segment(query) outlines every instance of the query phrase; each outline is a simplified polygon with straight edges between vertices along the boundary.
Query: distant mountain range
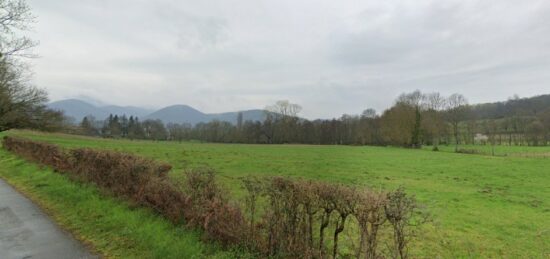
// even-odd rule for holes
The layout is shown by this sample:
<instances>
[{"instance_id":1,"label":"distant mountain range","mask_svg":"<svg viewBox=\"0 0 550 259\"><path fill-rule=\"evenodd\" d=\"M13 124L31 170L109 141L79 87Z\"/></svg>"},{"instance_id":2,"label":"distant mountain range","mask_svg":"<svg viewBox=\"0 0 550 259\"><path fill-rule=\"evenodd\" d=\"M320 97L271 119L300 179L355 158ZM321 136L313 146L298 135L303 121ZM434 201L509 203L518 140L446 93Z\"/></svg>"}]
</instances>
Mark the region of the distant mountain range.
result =
<instances>
[{"instance_id":1,"label":"distant mountain range","mask_svg":"<svg viewBox=\"0 0 550 259\"><path fill-rule=\"evenodd\" d=\"M65 115L73 118L79 123L84 117L90 115L100 120L107 118L111 114L116 115L137 116L140 120L151 119L159 119L166 123L189 123L194 125L203 122L209 122L215 120L225 121L236 124L237 120L238 112L230 112L214 114L204 113L186 105L175 105L166 107L155 111L153 110L131 106L118 106L114 105L104 106L97 106L81 100L75 99L67 99L49 103L48 107L55 110L63 111ZM263 121L265 117L264 111L259 109L241 111L243 115L243 121L249 120L256 121Z\"/></svg>"}]
</instances>

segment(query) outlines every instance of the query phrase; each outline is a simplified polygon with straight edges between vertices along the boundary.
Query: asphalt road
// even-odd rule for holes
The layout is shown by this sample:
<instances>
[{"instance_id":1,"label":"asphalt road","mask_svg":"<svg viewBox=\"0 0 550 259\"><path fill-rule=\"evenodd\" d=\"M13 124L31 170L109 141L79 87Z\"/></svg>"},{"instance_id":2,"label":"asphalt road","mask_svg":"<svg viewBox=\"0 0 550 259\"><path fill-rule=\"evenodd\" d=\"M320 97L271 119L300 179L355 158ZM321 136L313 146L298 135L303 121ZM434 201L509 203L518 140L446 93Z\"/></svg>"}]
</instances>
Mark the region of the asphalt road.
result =
<instances>
[{"instance_id":1,"label":"asphalt road","mask_svg":"<svg viewBox=\"0 0 550 259\"><path fill-rule=\"evenodd\" d=\"M93 258L99 257L90 254L84 246L67 233L62 230L57 226L33 203L2 180L0 180L0 259L16 259L29 258L52 259Z\"/></svg>"}]
</instances>

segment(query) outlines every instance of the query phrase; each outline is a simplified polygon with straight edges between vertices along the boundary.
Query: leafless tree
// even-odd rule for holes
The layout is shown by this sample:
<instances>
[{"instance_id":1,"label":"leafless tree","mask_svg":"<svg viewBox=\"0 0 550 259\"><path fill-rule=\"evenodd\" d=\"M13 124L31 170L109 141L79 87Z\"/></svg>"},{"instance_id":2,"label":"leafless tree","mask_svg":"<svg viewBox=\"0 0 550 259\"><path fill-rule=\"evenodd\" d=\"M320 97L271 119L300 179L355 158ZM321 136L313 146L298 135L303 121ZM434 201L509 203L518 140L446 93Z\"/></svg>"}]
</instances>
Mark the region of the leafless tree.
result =
<instances>
[{"instance_id":1,"label":"leafless tree","mask_svg":"<svg viewBox=\"0 0 550 259\"><path fill-rule=\"evenodd\" d=\"M52 111L47 110L44 104L47 100L47 93L29 84L25 66L16 59L16 57L29 57L28 51L36 44L25 36L20 35L22 30L27 30L34 19L30 11L30 7L22 0L0 0L0 131L18 127L36 127L45 121L46 117L57 120L61 120L62 116Z\"/></svg>"},{"instance_id":2,"label":"leafless tree","mask_svg":"<svg viewBox=\"0 0 550 259\"><path fill-rule=\"evenodd\" d=\"M444 121L441 112L445 105L445 99L440 93L434 92L426 95L425 102L425 106L426 110L422 117L422 124L423 132L428 136L426 137L431 137L434 150L437 150L440 138L445 129Z\"/></svg>"},{"instance_id":3,"label":"leafless tree","mask_svg":"<svg viewBox=\"0 0 550 259\"><path fill-rule=\"evenodd\" d=\"M459 124L466 119L468 112L468 104L467 100L463 95L459 94L452 94L447 100L447 119L450 124L452 128L455 140L455 151L458 151L459 139Z\"/></svg>"},{"instance_id":4,"label":"leafless tree","mask_svg":"<svg viewBox=\"0 0 550 259\"><path fill-rule=\"evenodd\" d=\"M272 143L275 141L279 143L282 143L291 141L293 133L295 133L296 129L296 125L298 121L298 113L303 109L300 105L291 103L286 100L277 101L274 105L266 107L265 112L266 117L264 125L264 135L268 138L268 143ZM274 139L277 137L277 141Z\"/></svg>"},{"instance_id":5,"label":"leafless tree","mask_svg":"<svg viewBox=\"0 0 550 259\"><path fill-rule=\"evenodd\" d=\"M36 88L28 84L24 76L22 71L13 66L9 65L5 60L0 60L0 132L11 128L22 127L29 127L35 125L40 113L45 110L44 104L47 100L47 95L45 91Z\"/></svg>"},{"instance_id":6,"label":"leafless tree","mask_svg":"<svg viewBox=\"0 0 550 259\"><path fill-rule=\"evenodd\" d=\"M291 103L287 100L280 100L282 101L278 101L273 105L266 107L267 111L275 114L275 116L279 116L284 119L287 118L292 117L296 117L298 113L303 109L300 105Z\"/></svg>"},{"instance_id":7,"label":"leafless tree","mask_svg":"<svg viewBox=\"0 0 550 259\"><path fill-rule=\"evenodd\" d=\"M361 115L361 118L365 118L372 119L376 117L377 116L376 111L375 109L370 108L365 110L364 110Z\"/></svg>"},{"instance_id":8,"label":"leafless tree","mask_svg":"<svg viewBox=\"0 0 550 259\"><path fill-rule=\"evenodd\" d=\"M426 97L423 93L418 90L417 90L410 93L404 93L399 96L396 101L396 103L399 103L408 105L416 108L417 107L420 109L425 105Z\"/></svg>"},{"instance_id":9,"label":"leafless tree","mask_svg":"<svg viewBox=\"0 0 550 259\"><path fill-rule=\"evenodd\" d=\"M35 18L32 14L29 5L23 0L0 0L0 31L1 35L0 40L0 58L6 58L14 56L19 56L30 57L34 56L28 51L35 46L36 42L25 36L21 36L20 32L30 29L29 24L33 23Z\"/></svg>"},{"instance_id":10,"label":"leafless tree","mask_svg":"<svg viewBox=\"0 0 550 259\"><path fill-rule=\"evenodd\" d=\"M434 92L434 93L427 94L425 98L426 102L427 109L429 109L437 111L441 111L445 106L446 99L439 93L438 92Z\"/></svg>"}]
</instances>

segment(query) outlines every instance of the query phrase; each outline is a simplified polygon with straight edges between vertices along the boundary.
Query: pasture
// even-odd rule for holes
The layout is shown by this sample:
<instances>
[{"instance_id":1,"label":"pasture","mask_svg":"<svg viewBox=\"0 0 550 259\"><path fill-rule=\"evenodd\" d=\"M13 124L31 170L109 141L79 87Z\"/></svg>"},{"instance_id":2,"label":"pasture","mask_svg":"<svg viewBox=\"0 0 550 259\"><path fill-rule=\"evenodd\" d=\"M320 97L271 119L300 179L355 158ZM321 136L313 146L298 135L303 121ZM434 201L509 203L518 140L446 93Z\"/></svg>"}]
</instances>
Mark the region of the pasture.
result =
<instances>
[{"instance_id":1,"label":"pasture","mask_svg":"<svg viewBox=\"0 0 550 259\"><path fill-rule=\"evenodd\" d=\"M483 154L452 154L453 146L440 147L441 152L432 152L428 147L418 150L389 147L349 146L271 145L222 144L163 142L100 139L60 134L49 134L26 131L10 131L3 134L14 135L53 143L66 147L85 147L114 150L133 153L169 163L174 167L169 176L178 181L184 168L209 167L218 171L219 179L229 190L236 199L240 199L243 193L239 178L251 175L266 176L286 176L386 189L392 189L403 186L426 206L432 215L433 222L424 226L413 247L415 257L538 258L549 256L550 235L550 158L543 155L537 156L528 155L550 153L550 147L530 147L496 146L496 156L484 155L491 150L489 146L470 146L466 148L479 148Z\"/></svg>"}]
</instances>

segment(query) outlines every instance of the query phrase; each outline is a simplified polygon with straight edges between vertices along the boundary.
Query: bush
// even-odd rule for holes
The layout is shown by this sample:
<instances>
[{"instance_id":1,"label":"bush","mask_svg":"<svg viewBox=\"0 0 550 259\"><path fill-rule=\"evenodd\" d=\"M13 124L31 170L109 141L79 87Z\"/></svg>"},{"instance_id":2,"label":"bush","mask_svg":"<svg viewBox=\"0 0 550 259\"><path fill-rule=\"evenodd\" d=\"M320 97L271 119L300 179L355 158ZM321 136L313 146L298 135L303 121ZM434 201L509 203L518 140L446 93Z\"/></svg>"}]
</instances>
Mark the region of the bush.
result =
<instances>
[{"instance_id":1,"label":"bush","mask_svg":"<svg viewBox=\"0 0 550 259\"><path fill-rule=\"evenodd\" d=\"M32 141L24 139L5 136L2 143L4 148L9 151L17 154L29 160L36 162L40 164L49 166L58 171L64 171L72 167L68 155L55 145Z\"/></svg>"},{"instance_id":2,"label":"bush","mask_svg":"<svg viewBox=\"0 0 550 259\"><path fill-rule=\"evenodd\" d=\"M140 205L153 209L175 223L182 222L184 209L188 207L185 195L166 179L167 172L171 169L171 165L159 164L151 160L132 155L109 151L101 151L89 149L76 149L65 151L55 145L18 138L5 136L3 140L4 148L25 158L53 168L58 171L66 173L72 178L82 182L92 183L118 197L125 198Z\"/></svg>"},{"instance_id":3,"label":"bush","mask_svg":"<svg viewBox=\"0 0 550 259\"><path fill-rule=\"evenodd\" d=\"M204 238L213 241L217 241L224 246L234 245L243 242L244 238L245 224L244 218L239 207L229 203L227 192L216 183L214 170L206 169L195 169L186 172L186 179L184 183L184 189L187 193L191 210L187 210L186 217L189 225L197 225L204 229Z\"/></svg>"},{"instance_id":4,"label":"bush","mask_svg":"<svg viewBox=\"0 0 550 259\"><path fill-rule=\"evenodd\" d=\"M471 154L480 154L481 152L475 149L469 149L461 148L457 150L456 153Z\"/></svg>"},{"instance_id":5,"label":"bush","mask_svg":"<svg viewBox=\"0 0 550 259\"><path fill-rule=\"evenodd\" d=\"M388 257L403 258L408 257L407 250L413 231L414 223L419 223L418 216L419 208L414 197L408 196L402 188L392 192L376 192L366 189L358 189L347 186L313 181L295 180L279 177L274 177L265 182L247 179L243 179L247 192L247 208L255 208L255 204L248 204L261 196L268 201L261 221L257 224L247 224L249 236L255 238L253 243L256 250L265 256L288 258L327 258L341 257L374 258ZM358 230L360 235L352 235L348 236L354 245L352 250L342 249L338 246L341 233L348 227L349 223L357 224L357 228L350 227L349 231ZM385 254L377 250L378 245L384 241L393 244ZM388 231L384 236L391 237L391 240L380 240L381 231ZM329 232L331 239L327 241ZM249 209L249 215L253 215ZM252 218L248 221L254 222Z\"/></svg>"}]
</instances>

